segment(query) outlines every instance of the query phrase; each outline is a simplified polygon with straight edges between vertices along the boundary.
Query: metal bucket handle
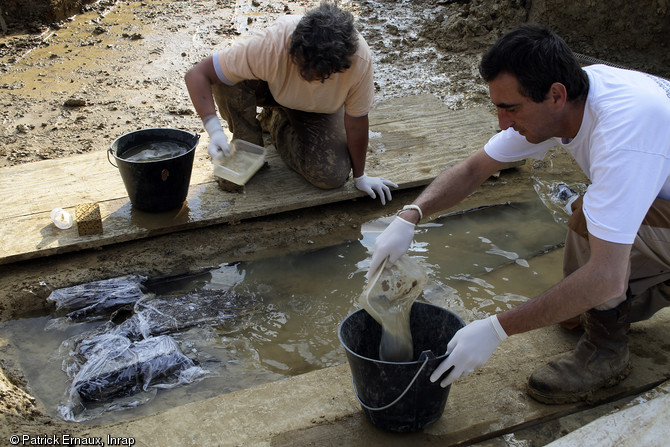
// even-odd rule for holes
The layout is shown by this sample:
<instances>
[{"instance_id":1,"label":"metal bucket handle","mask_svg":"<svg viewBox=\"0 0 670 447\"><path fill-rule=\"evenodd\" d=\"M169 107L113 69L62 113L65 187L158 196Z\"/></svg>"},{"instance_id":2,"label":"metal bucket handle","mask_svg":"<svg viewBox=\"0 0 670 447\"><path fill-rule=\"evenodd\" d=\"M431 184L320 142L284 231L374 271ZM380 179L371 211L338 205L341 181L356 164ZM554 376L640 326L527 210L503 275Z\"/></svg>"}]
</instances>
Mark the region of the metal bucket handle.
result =
<instances>
[{"instance_id":1,"label":"metal bucket handle","mask_svg":"<svg viewBox=\"0 0 670 447\"><path fill-rule=\"evenodd\" d=\"M113 166L118 169L118 166L113 163L110 158L110 154L112 153L112 148L110 147L107 152L107 158L109 163Z\"/></svg>"},{"instance_id":2,"label":"metal bucket handle","mask_svg":"<svg viewBox=\"0 0 670 447\"><path fill-rule=\"evenodd\" d=\"M417 379L424 368L427 364L429 360L435 358L434 354L429 350L423 351L418 360L424 359L423 363L414 376L408 385L402 393L394 400L390 403L381 407L371 407L364 403L363 403L358 394L354 381L352 376L352 384L355 396L362 407L368 410L373 411L382 411L392 407L400 401L406 394L412 386Z\"/></svg>"}]
</instances>

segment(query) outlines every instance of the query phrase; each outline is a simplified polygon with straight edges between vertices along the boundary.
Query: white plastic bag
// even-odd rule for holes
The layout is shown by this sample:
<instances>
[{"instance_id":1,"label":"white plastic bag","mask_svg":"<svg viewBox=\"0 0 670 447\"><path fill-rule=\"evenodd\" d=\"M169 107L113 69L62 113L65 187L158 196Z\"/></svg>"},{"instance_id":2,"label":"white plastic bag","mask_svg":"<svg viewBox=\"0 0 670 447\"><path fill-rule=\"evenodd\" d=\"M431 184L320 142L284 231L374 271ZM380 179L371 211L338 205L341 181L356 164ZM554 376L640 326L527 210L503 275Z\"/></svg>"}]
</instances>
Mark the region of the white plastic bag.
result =
<instances>
[{"instance_id":1,"label":"white plastic bag","mask_svg":"<svg viewBox=\"0 0 670 447\"><path fill-rule=\"evenodd\" d=\"M391 266L385 260L379 268L370 278L367 286L359 299L359 303L382 327L382 335L380 345L380 359L384 361L405 362L413 360L413 346L410 325L410 313L413 302L420 296L427 282L427 275L421 266L405 253Z\"/></svg>"}]
</instances>

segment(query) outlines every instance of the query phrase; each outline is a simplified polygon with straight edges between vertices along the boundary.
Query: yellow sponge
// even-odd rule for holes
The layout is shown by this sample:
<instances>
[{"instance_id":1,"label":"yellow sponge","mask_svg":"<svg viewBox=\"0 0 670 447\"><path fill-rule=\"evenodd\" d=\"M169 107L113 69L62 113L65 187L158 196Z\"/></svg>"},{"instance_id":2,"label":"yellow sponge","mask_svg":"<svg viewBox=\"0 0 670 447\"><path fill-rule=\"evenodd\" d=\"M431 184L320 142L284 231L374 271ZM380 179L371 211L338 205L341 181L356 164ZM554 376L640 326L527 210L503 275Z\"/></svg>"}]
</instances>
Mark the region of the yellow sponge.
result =
<instances>
[{"instance_id":1,"label":"yellow sponge","mask_svg":"<svg viewBox=\"0 0 670 447\"><path fill-rule=\"evenodd\" d=\"M75 210L78 232L80 236L86 235L99 234L103 233L102 221L99 206L97 203L88 203L86 204L76 205Z\"/></svg>"}]
</instances>

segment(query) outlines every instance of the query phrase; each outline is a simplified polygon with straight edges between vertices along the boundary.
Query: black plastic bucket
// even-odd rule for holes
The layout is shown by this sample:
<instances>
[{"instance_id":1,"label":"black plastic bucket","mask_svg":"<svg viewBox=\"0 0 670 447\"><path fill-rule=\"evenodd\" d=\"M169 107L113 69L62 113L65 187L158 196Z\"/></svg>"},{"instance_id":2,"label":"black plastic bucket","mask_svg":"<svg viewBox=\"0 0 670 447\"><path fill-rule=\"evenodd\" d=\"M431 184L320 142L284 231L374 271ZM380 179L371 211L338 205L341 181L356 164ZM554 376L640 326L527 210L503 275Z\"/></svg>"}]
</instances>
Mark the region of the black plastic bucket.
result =
<instances>
[{"instance_id":1,"label":"black plastic bucket","mask_svg":"<svg viewBox=\"0 0 670 447\"><path fill-rule=\"evenodd\" d=\"M187 196L195 152L199 139L199 135L181 130L169 128L152 128L132 132L122 135L113 142L108 152L108 160L119 170L132 205L140 210L150 212L162 212L181 207ZM185 153L169 158L153 161L131 161L123 158L123 154L143 145L161 142L171 142L183 145L189 148ZM112 163L109 157L110 153L114 157L116 164Z\"/></svg>"},{"instance_id":2,"label":"black plastic bucket","mask_svg":"<svg viewBox=\"0 0 670 447\"><path fill-rule=\"evenodd\" d=\"M416 302L411 306L410 325L414 346L414 358L419 359L411 362L390 362L379 360L379 348L383 328L363 309L352 312L339 326L338 337L345 349L352 376L354 391L368 420L376 426L391 431L406 432L419 430L440 418L444 410L450 389L440 387L439 382L431 383L429 377L442 360L446 359L447 344L458 330L465 325L459 316L443 308L428 303Z\"/></svg>"}]
</instances>

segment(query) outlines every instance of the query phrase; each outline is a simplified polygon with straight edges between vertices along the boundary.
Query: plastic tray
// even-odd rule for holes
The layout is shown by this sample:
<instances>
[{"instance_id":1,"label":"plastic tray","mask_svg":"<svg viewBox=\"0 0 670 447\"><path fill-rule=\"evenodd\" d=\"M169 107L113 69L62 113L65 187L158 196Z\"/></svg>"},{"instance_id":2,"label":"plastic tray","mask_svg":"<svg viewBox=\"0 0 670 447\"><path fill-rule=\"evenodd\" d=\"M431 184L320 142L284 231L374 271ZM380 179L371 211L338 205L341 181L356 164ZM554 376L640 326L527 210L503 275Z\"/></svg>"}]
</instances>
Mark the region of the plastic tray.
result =
<instances>
[{"instance_id":1,"label":"plastic tray","mask_svg":"<svg viewBox=\"0 0 670 447\"><path fill-rule=\"evenodd\" d=\"M243 185L263 166L265 155L265 148L242 140L232 140L231 145L234 150L233 154L223 159L222 164L215 164L213 174L238 185Z\"/></svg>"}]
</instances>

